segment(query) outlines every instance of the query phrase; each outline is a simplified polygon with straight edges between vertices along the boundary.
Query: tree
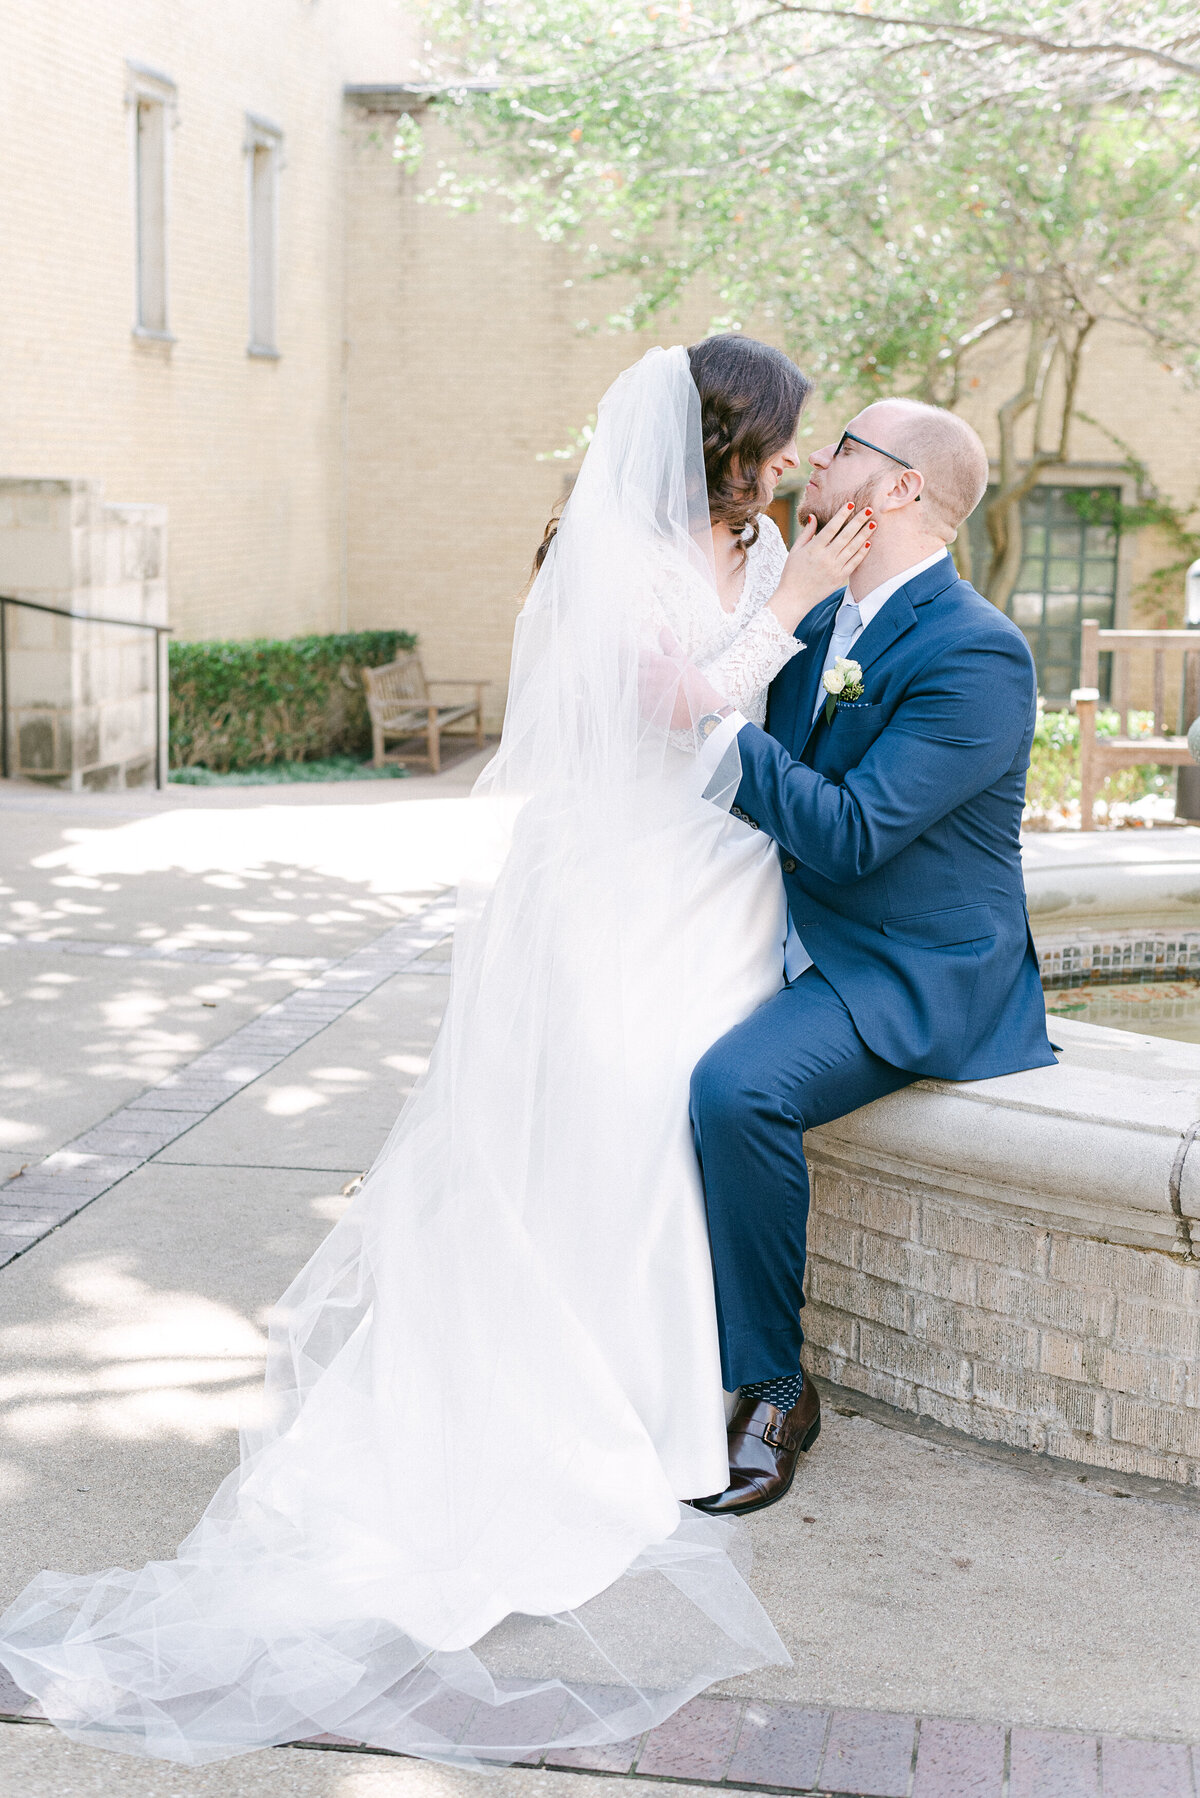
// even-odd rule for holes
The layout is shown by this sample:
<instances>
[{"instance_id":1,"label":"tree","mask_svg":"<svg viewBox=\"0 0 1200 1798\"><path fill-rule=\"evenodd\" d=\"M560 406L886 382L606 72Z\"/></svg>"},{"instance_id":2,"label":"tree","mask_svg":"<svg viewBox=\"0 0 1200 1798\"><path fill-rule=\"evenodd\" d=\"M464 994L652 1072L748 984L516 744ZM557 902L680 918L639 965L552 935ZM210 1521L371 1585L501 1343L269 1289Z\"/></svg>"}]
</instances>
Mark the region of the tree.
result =
<instances>
[{"instance_id":1,"label":"tree","mask_svg":"<svg viewBox=\"0 0 1200 1798\"><path fill-rule=\"evenodd\" d=\"M843 8L776 0L712 0L703 14L688 0L632 5L629 0L434 0L430 20L456 63L430 58L429 83L472 151L439 168L434 192L458 206L498 193L514 217L577 253L583 276L621 276L630 298L608 325L643 326L701 278L715 299L714 326L764 318L829 395L904 391L955 406L984 348L1011 346L1022 370L996 413L1000 484L988 507L990 566L975 578L1003 606L1021 567L1020 501L1044 469L1068 459L1085 348L1099 324L1117 323L1141 336L1159 359L1188 377L1200 366L1196 303L1200 198L1200 28L1179 0L1149 0L1130 31L1128 6L1011 0L997 12L960 0Z\"/></svg>"},{"instance_id":2,"label":"tree","mask_svg":"<svg viewBox=\"0 0 1200 1798\"><path fill-rule=\"evenodd\" d=\"M1141 339L1156 359L1190 376L1200 367L1200 324L1194 299L1200 268L1196 148L1175 120L1076 103L1012 121L993 113L981 118L979 134L955 133L944 145L940 166L912 197L925 217L934 218L965 302L960 311L941 310L939 343L913 386L923 397L954 406L985 339L1015 338L1021 349L1019 381L997 407L999 481L985 512L992 555L980 585L998 605L1008 603L1022 562L1021 503L1046 469L1070 461L1072 427L1079 414L1084 352L1098 325L1114 324Z\"/></svg>"}]
</instances>

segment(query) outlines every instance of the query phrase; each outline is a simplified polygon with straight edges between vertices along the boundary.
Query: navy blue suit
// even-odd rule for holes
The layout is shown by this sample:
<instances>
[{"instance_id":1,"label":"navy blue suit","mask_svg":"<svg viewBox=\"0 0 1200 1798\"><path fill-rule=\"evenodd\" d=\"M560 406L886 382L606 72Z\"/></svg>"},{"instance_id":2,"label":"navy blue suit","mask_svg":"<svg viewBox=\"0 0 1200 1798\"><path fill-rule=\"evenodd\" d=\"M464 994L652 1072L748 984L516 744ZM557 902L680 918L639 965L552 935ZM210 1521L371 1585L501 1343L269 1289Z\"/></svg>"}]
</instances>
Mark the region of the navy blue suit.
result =
<instances>
[{"instance_id":1,"label":"navy blue suit","mask_svg":"<svg viewBox=\"0 0 1200 1798\"><path fill-rule=\"evenodd\" d=\"M1019 630L957 574L949 558L914 578L890 597L849 651L863 669L863 696L810 723L841 592L817 606L800 627L806 646L772 684L766 731L747 723L737 734L743 772L733 813L777 840L791 916L814 965L707 1052L693 1077L691 1118L704 1176L726 1387L794 1372L799 1363L808 1190L802 1133L923 1076L970 1080L1054 1063L1020 869L1019 827L1036 710L1036 678L1029 650Z\"/></svg>"}]
</instances>

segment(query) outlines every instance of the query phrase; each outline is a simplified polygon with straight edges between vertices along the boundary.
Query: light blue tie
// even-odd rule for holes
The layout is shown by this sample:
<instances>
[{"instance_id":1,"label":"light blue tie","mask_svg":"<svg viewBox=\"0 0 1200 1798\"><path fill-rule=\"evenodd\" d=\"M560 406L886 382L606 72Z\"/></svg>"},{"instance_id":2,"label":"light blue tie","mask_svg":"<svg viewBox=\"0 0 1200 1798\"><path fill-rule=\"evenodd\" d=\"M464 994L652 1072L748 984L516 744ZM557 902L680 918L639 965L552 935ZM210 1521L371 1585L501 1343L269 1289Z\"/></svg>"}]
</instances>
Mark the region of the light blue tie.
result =
<instances>
[{"instance_id":1,"label":"light blue tie","mask_svg":"<svg viewBox=\"0 0 1200 1798\"><path fill-rule=\"evenodd\" d=\"M846 655L861 627L861 616L858 604L848 598L841 602L822 673L833 667L837 657ZM789 911L784 956L784 968L785 978L789 984L813 963L803 944ZM819 684L817 698L812 719L815 723L828 697L823 684Z\"/></svg>"},{"instance_id":2,"label":"light blue tie","mask_svg":"<svg viewBox=\"0 0 1200 1798\"><path fill-rule=\"evenodd\" d=\"M838 656L846 656L861 627L861 615L857 603L847 598L841 603L821 675L833 668ZM818 692L812 718L814 724L828 697L822 681L818 686Z\"/></svg>"}]
</instances>

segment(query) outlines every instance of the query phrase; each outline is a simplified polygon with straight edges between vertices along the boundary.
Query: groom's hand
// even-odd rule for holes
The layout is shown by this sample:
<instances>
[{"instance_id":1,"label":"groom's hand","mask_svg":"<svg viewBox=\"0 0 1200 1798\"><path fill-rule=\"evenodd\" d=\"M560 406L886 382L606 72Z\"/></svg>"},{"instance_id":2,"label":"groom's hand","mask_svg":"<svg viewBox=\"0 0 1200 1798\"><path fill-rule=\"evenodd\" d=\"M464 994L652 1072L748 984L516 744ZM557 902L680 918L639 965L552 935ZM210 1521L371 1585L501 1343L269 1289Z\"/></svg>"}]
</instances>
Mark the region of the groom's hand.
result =
<instances>
[{"instance_id":1,"label":"groom's hand","mask_svg":"<svg viewBox=\"0 0 1200 1798\"><path fill-rule=\"evenodd\" d=\"M639 700L643 717L665 729L690 731L700 717L723 706L727 702L695 665L684 656L677 641L668 629L660 631L659 651L644 650L639 657Z\"/></svg>"}]
</instances>

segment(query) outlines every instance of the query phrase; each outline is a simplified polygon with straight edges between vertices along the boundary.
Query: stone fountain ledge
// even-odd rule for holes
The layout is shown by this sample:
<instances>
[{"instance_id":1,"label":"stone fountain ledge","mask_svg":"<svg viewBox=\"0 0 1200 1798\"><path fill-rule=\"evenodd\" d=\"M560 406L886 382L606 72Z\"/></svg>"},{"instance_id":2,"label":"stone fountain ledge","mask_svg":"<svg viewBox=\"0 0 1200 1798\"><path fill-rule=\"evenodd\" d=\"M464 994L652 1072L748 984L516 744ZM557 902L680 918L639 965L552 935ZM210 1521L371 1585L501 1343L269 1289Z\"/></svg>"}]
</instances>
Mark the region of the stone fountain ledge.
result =
<instances>
[{"instance_id":1,"label":"stone fountain ledge","mask_svg":"<svg viewBox=\"0 0 1200 1798\"><path fill-rule=\"evenodd\" d=\"M1200 1487L1200 1111L1200 1046L1055 1018L1052 1035L1064 1050L1058 1066L976 1083L922 1082L809 1134L813 1194L807 1334L809 1365L838 1383L983 1439L1045 1452L1086 1464ZM1200 829L1037 839L1025 848L1031 919L1042 957L1068 942L1085 951L1133 945L1200 949Z\"/></svg>"},{"instance_id":2,"label":"stone fountain ledge","mask_svg":"<svg viewBox=\"0 0 1200 1798\"><path fill-rule=\"evenodd\" d=\"M1200 828L1177 827L1111 833L1040 833L1024 838L1024 859L1031 920L1045 976L1061 982L1080 977L1104 978L1146 967L1164 973L1176 968L1200 973Z\"/></svg>"}]
</instances>

